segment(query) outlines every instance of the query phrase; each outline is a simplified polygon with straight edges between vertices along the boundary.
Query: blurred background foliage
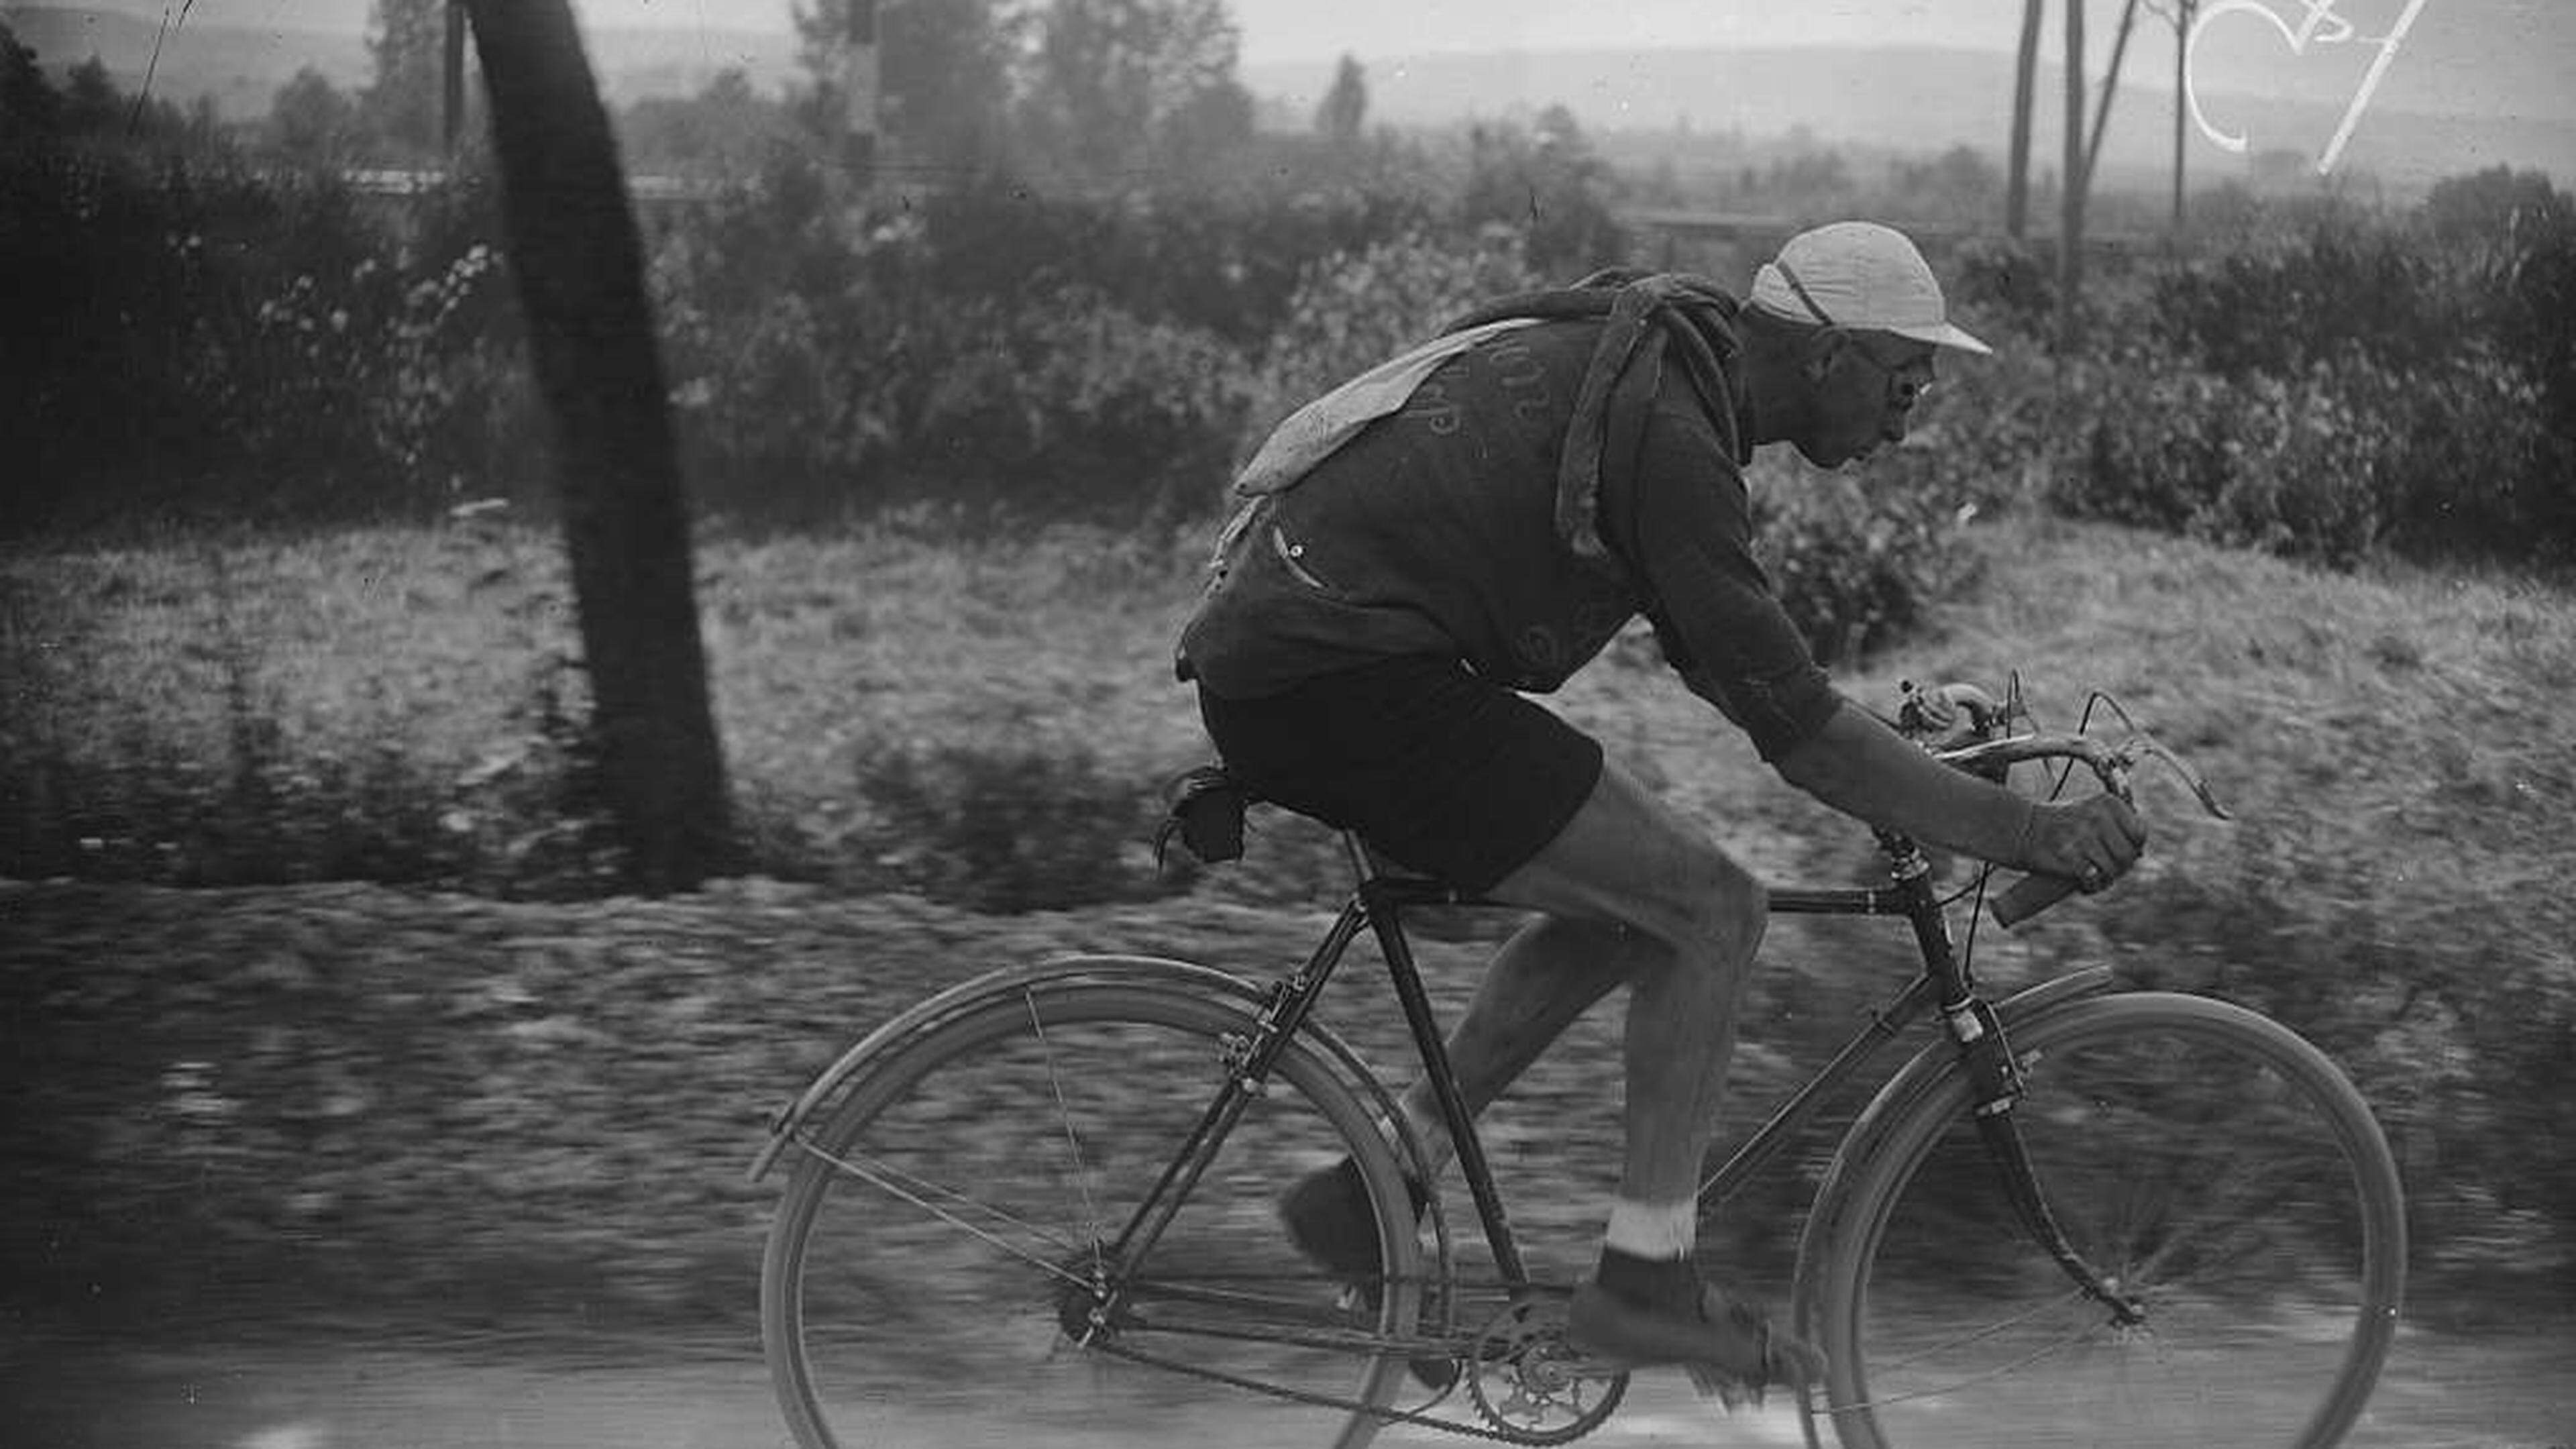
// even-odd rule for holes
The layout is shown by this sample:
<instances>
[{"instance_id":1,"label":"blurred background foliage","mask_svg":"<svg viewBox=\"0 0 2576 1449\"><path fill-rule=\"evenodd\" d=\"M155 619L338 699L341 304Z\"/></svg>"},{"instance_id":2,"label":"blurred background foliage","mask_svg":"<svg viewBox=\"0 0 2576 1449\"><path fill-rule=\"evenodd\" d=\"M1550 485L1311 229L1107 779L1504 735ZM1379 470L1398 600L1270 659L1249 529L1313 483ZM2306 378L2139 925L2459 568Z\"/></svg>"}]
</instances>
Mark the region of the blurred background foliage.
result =
<instances>
[{"instance_id":1,"label":"blurred background foliage","mask_svg":"<svg viewBox=\"0 0 2576 1449\"><path fill-rule=\"evenodd\" d=\"M1972 149L1866 169L1823 147L1740 168L1714 199L1614 166L1562 109L1433 135L1370 126L1364 72L1350 64L1301 132L1256 125L1214 0L1061 0L1002 18L977 0L888 7L887 185L855 188L835 130L834 5L806 14L810 83L772 97L732 76L619 113L630 171L688 183L643 209L668 375L703 535L700 594L751 868L767 881L749 925L722 900L617 925L561 566L547 537L546 446L480 148L443 156L398 24L366 92L301 75L257 128L118 92L95 64L52 76L0 30L0 274L12 279L0 425L20 450L0 533L0 877L297 889L278 921L220 897L215 936L169 896L128 936L0 904L29 933L10 985L53 1047L14 1056L13 1098L70 1113L11 1146L130 1187L135 1211L97 1221L102 1254L181 1230L212 1246L319 1244L335 1283L385 1271L366 1251L436 1226L395 1200L451 1160L420 1150L380 1177L345 1156L357 1139L488 1144L550 1114L544 1061L578 1059L601 1124L631 1091L598 971L655 973L656 946L696 938L652 999L721 1037L723 1083L780 1083L756 1024L804 1032L822 1003L854 1021L1013 945L1137 947L1135 911L1174 895L1284 952L1339 866L1329 837L1267 820L1255 873L1156 875L1145 849L1156 779L1203 747L1160 679L1231 469L1288 410L1486 297L1663 256L1621 220L1637 202L1953 224L1990 215L1999 178ZM1819 656L1874 686L1897 644L1965 674L2054 664L2068 680L2128 672L2183 732L2256 780L2267 822L2222 847L2160 842L2158 872L2061 953L2125 946L2186 985L2214 973L2353 1060L2405 1141L2437 1265L2564 1285L2576 1260L2572 928L2535 863L2562 856L2576 768L2540 727L2574 682L2558 585L2576 556L2576 205L2544 177L2491 168L2400 208L2216 193L2182 246L2098 266L2071 341L2055 342L2050 258L1998 237L1935 248L1957 312L1999 355L1946 368L1910 442L1852 478L1765 456L1751 474L1767 562ZM448 993L435 1082L511 1073L461 1128L430 1086L347 1081L355 1037L310 1031L315 1010L408 1031L413 992ZM636 1239L600 1240L558 1131L476 1180L560 1234L501 1246L610 1273ZM1705 718L1665 718L1613 667L1592 725L1677 792L1708 791ZM1731 795L1693 801L1741 822L1765 870L1848 869L1846 832ZM104 1138L49 1072L138 1015L162 1023L120 1052ZM1846 1016L1789 999L1785 979L1761 1004L1786 1056L1748 1052L1746 1072L1773 1086ZM903 962L854 969L817 935L854 902L899 903ZM469 892L456 910L401 908L395 941L435 986L395 971L350 880ZM673 1188L652 1220L683 1267L748 1210ZM1893 958L1828 932L1802 980L1868 999ZM1979 589L2083 562L1980 653ZM689 980L759 977L782 940L796 963L751 999ZM1740 1220L1756 1239L1794 1207L1793 1182ZM2319 742L2312 716L2372 741L2357 761ZM391 197L356 176L436 160ZM2120 526L2090 544L2051 531L2065 518Z\"/></svg>"},{"instance_id":2,"label":"blurred background foliage","mask_svg":"<svg viewBox=\"0 0 2576 1449\"><path fill-rule=\"evenodd\" d=\"M836 149L829 7L808 19L816 82L775 98L726 72L693 99L636 101L619 116L631 169L688 185L645 209L668 362L699 509L721 525L812 526L930 502L969 518L1036 518L1167 529L1203 520L1250 441L1307 393L1485 295L1651 257L1618 218L1637 193L1561 108L1436 136L1367 129L1364 72L1350 66L1304 133L1254 130L1237 97L1228 32L1215 5L1103 0L1024 12L1007 35L986 6L962 1L897 9L885 44L983 57L932 95L890 86L886 185L858 190ZM2011 342L2012 361L1952 369L1977 403L1934 409L1903 489L1866 489L1879 541L1854 556L1818 557L1857 502L1835 490L1779 489L1773 512L1822 511L1793 552L1821 589L1812 632L1829 652L1901 621L1931 515L2037 489L2051 506L2345 566L2380 553L2565 565L2576 545L2576 208L2541 175L2497 170L2446 180L2410 209L2368 211L2338 198L2208 207L2216 221L2174 259L2130 255L2098 270L2074 344L2050 353L2048 257L1997 238L1964 241L1944 259L1961 312ZM0 249L21 297L0 419L36 450L4 529L17 538L194 518L318 525L424 519L484 498L544 514L544 427L523 373L488 172L473 143L394 199L355 186L350 160L401 156L404 106L301 76L251 130L120 95L93 64L56 83L14 42L0 51L9 121L0 152ZM1730 202L1908 218L1937 197L1992 193L1973 152L1894 166L1866 185L1841 164L1774 162ZM1137 33L1108 24L1121 4L1160 22Z\"/></svg>"}]
</instances>

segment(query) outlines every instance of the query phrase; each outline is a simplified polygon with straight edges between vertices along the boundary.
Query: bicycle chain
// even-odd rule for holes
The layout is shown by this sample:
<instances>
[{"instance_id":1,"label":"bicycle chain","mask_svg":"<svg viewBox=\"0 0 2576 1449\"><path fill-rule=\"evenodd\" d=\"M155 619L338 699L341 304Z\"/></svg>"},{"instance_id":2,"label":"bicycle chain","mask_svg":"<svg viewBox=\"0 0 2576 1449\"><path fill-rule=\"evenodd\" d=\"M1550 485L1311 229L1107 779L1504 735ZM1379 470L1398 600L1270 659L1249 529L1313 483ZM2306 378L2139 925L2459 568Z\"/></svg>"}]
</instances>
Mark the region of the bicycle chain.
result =
<instances>
[{"instance_id":1,"label":"bicycle chain","mask_svg":"<svg viewBox=\"0 0 2576 1449\"><path fill-rule=\"evenodd\" d=\"M1574 1431L1535 1432L1511 1428L1494 1420L1496 1410L1487 1405L1473 1377L1481 1371L1477 1363L1464 1364L1462 1376L1470 1398L1487 1423L1436 1416L1425 1409L1409 1410L1366 1404L1356 1400L1291 1387L1175 1360L1112 1341L1086 1345L1086 1351L1107 1353L1140 1364L1297 1403L1368 1415L1385 1423L1410 1423L1469 1437L1523 1446L1563 1445L1585 1437L1599 1428L1623 1395L1616 1391L1597 1409L1586 1413ZM1436 1406L1456 1391L1453 1387L1432 1402ZM1497 1321L1514 1315L1507 1308Z\"/></svg>"},{"instance_id":2,"label":"bicycle chain","mask_svg":"<svg viewBox=\"0 0 2576 1449\"><path fill-rule=\"evenodd\" d=\"M1387 1423L1409 1423L1479 1439L1512 1444L1529 1443L1523 1436L1498 1427L1437 1416L1425 1411L1397 1409L1262 1381L1174 1360L1113 1343L1092 1345L1089 1351L1108 1353L1131 1361L1172 1372L1307 1405L1369 1415Z\"/></svg>"}]
</instances>

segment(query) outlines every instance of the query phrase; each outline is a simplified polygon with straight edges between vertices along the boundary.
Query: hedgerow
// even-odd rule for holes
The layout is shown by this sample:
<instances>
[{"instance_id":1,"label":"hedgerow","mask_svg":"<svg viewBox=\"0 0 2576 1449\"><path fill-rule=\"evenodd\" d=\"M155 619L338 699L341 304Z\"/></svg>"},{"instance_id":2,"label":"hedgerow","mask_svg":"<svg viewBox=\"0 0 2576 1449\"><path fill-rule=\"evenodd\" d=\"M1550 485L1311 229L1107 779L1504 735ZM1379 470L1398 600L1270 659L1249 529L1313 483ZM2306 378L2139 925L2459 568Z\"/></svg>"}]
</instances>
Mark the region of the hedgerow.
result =
<instances>
[{"instance_id":1,"label":"hedgerow","mask_svg":"<svg viewBox=\"0 0 2576 1449\"><path fill-rule=\"evenodd\" d=\"M2576 560L2576 206L2541 180L2499 170L2463 179L2416 214L2392 220L2329 211L2164 271L2134 299L2102 318L2101 342L2068 364L2067 385L2083 441L2054 476L2047 498L2066 511L2164 528L2343 567L2382 551L2420 558L2470 556L2559 565Z\"/></svg>"}]
</instances>

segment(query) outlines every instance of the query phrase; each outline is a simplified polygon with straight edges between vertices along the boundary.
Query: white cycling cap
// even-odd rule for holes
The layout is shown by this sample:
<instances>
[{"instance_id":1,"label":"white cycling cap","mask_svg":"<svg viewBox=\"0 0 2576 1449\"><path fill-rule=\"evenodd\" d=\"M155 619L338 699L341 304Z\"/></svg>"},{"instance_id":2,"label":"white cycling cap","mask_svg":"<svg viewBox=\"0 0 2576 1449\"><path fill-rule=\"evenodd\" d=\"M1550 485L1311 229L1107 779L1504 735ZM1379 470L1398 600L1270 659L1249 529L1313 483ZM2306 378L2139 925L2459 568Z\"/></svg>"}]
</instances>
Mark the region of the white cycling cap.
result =
<instances>
[{"instance_id":1,"label":"white cycling cap","mask_svg":"<svg viewBox=\"0 0 2576 1449\"><path fill-rule=\"evenodd\" d=\"M1942 291L1929 265L1908 237L1887 226L1857 221L1828 224L1798 234L1783 245L1777 258L1757 269L1750 300L1753 305L1787 320L1886 333L1927 344L1990 355L1990 346L1948 321Z\"/></svg>"}]
</instances>

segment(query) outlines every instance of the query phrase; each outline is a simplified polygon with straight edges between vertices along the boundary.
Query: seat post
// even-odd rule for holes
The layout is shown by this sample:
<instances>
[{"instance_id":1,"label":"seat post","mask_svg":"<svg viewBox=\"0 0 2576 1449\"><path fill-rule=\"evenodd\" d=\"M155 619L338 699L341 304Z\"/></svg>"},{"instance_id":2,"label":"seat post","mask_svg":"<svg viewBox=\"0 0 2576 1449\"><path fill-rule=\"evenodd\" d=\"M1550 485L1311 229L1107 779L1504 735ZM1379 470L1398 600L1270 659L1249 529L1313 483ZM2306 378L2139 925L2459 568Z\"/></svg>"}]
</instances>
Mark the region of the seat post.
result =
<instances>
[{"instance_id":1,"label":"seat post","mask_svg":"<svg viewBox=\"0 0 2576 1449\"><path fill-rule=\"evenodd\" d=\"M1343 829L1340 834L1347 858L1354 872L1355 885L1364 885L1373 878L1374 873L1370 865L1365 845L1355 830Z\"/></svg>"}]
</instances>

